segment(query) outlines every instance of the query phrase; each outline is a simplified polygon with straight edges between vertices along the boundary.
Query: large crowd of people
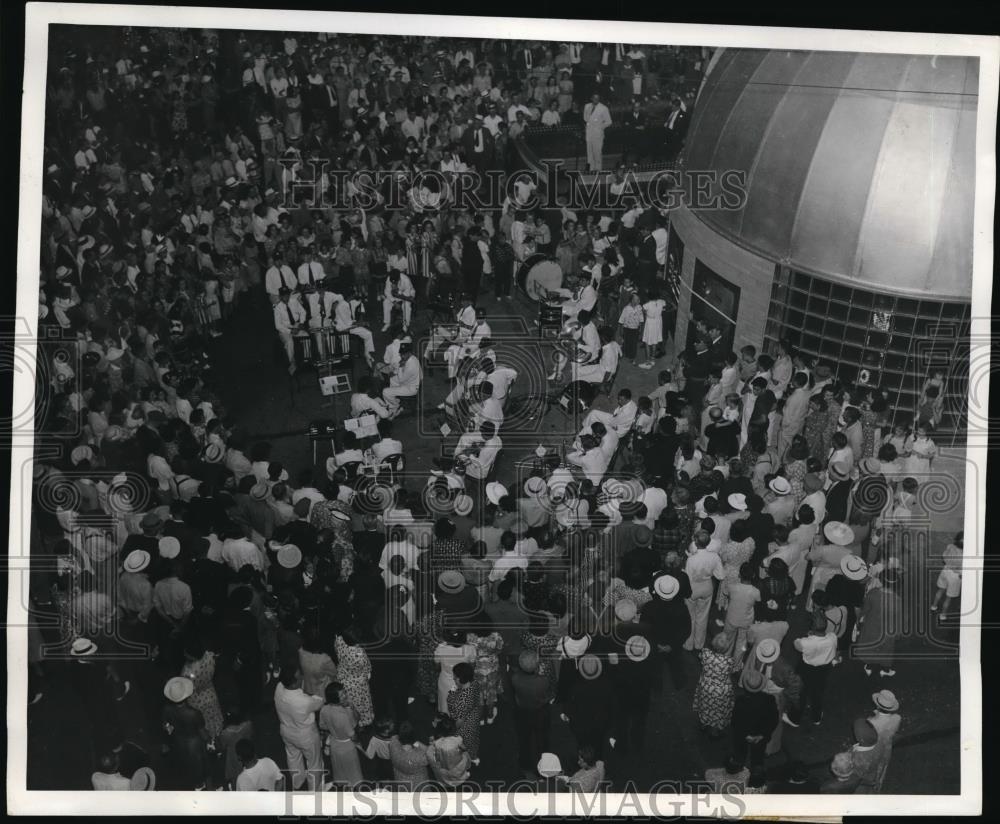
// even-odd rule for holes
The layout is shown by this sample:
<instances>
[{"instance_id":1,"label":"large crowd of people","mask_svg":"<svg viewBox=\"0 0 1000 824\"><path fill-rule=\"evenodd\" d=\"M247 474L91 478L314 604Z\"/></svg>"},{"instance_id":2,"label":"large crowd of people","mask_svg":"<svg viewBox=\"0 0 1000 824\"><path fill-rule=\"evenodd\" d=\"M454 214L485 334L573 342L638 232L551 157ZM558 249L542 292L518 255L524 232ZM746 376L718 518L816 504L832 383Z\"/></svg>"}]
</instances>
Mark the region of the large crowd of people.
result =
<instances>
[{"instance_id":1,"label":"large crowd of people","mask_svg":"<svg viewBox=\"0 0 1000 824\"><path fill-rule=\"evenodd\" d=\"M597 789L608 778L612 753L642 753L652 703L665 683L695 686L689 709L707 737L731 736L731 758L705 777L734 792L800 791L807 779L834 793L880 792L899 722L894 645L911 557L904 538L937 450L932 439L940 380L930 378L912 427L887 427L887 402L879 390L838 381L836 363L814 362L783 340L772 354L750 345L728 352L722 329L694 317L695 342L666 361L677 314L668 284L667 215L626 202L607 212L529 213L515 197L491 211L335 208L287 193L315 180L309 160L331 157L340 169L502 169L522 131L575 122L585 130L591 169L602 169L601 135L609 123L634 111L633 129L653 93L675 97L661 124L667 141L680 141L689 101L668 86L702 51L635 46L187 31L121 31L52 56L46 141L39 323L60 331L73 356L54 357L43 375L45 430L63 442L63 454L39 453L34 469L29 712L40 712L57 680L71 683L93 723L94 789L267 790L389 781L406 790L427 782L450 788L491 777L479 740L485 727L504 724L516 736L518 768L539 787ZM218 388L213 362L234 322L267 314L289 373L342 346L365 365L350 401L352 416L375 415L378 435L337 434L335 452L322 467L289 467L279 446L252 438ZM491 303L513 313L512 284L518 265L540 251L559 263L565 279L536 297L562 315L550 405L582 412L582 429L564 449L541 447L499 472L504 421L522 377L490 327ZM854 706L853 746L831 756L828 776L774 775L771 755L797 749L787 730L823 723L838 668L861 667L873 680L872 704ZM423 485L400 473L407 402L419 397L462 434ZM946 622L960 586L961 534L949 548L932 609ZM623 358L656 375L656 386L623 386L617 374ZM568 724L577 748L553 752L551 725ZM446 369L447 392L430 398L423 370ZM276 724L284 748L268 750L259 730ZM127 707L147 719L140 737ZM425 347L414 330L430 317Z\"/></svg>"}]
</instances>

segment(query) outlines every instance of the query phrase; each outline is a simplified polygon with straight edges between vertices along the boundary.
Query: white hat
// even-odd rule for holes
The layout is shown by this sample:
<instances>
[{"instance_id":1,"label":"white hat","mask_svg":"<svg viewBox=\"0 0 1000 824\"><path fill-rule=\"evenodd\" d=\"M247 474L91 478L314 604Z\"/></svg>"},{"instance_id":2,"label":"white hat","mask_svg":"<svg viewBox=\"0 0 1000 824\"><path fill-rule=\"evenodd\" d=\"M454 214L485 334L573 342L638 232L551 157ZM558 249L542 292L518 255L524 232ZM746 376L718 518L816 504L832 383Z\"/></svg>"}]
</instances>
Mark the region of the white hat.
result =
<instances>
[{"instance_id":1,"label":"white hat","mask_svg":"<svg viewBox=\"0 0 1000 824\"><path fill-rule=\"evenodd\" d=\"M62 265L57 267L55 273L57 279L62 279L66 277L70 274L70 269L64 265Z\"/></svg>"},{"instance_id":2,"label":"white hat","mask_svg":"<svg viewBox=\"0 0 1000 824\"><path fill-rule=\"evenodd\" d=\"M864 560L854 555L846 555L841 560L840 566L842 572L849 580L858 581L862 580L867 577L868 571L868 566Z\"/></svg>"},{"instance_id":3,"label":"white hat","mask_svg":"<svg viewBox=\"0 0 1000 824\"><path fill-rule=\"evenodd\" d=\"M830 521L824 528L824 535L832 544L840 546L847 546L851 544L855 541L855 536L853 530L847 524L837 521Z\"/></svg>"},{"instance_id":4,"label":"white hat","mask_svg":"<svg viewBox=\"0 0 1000 824\"><path fill-rule=\"evenodd\" d=\"M733 493L728 496L727 501L731 508L737 511L746 511L747 508L746 497L743 493Z\"/></svg>"},{"instance_id":5,"label":"white hat","mask_svg":"<svg viewBox=\"0 0 1000 824\"><path fill-rule=\"evenodd\" d=\"M176 676L169 679L166 683L164 689L164 695L172 702L179 703L185 700L193 694L194 688L193 682L190 678L181 676Z\"/></svg>"},{"instance_id":6,"label":"white hat","mask_svg":"<svg viewBox=\"0 0 1000 824\"><path fill-rule=\"evenodd\" d=\"M538 476L532 476L524 483L524 491L527 496L532 497L536 497L547 491L547 486L545 480Z\"/></svg>"},{"instance_id":7,"label":"white hat","mask_svg":"<svg viewBox=\"0 0 1000 824\"><path fill-rule=\"evenodd\" d=\"M640 635L634 635L627 640L625 651L628 658L633 661L640 662L646 659L650 653L651 647L649 641L644 637Z\"/></svg>"},{"instance_id":8,"label":"white hat","mask_svg":"<svg viewBox=\"0 0 1000 824\"><path fill-rule=\"evenodd\" d=\"M630 599L624 598L617 601L614 606L615 615L620 620L624 622L629 622L634 620L637 614L637 610L635 602Z\"/></svg>"},{"instance_id":9,"label":"white hat","mask_svg":"<svg viewBox=\"0 0 1000 824\"><path fill-rule=\"evenodd\" d=\"M465 494L459 494L455 499L453 506L454 515L465 516L470 514L475 506L472 498Z\"/></svg>"},{"instance_id":10,"label":"white hat","mask_svg":"<svg viewBox=\"0 0 1000 824\"><path fill-rule=\"evenodd\" d=\"M886 712L896 712L899 708L899 702L895 695L889 690L884 689L880 691L872 694L872 699L877 709Z\"/></svg>"},{"instance_id":11,"label":"white hat","mask_svg":"<svg viewBox=\"0 0 1000 824\"><path fill-rule=\"evenodd\" d=\"M679 581L674 577L670 575L661 575L655 579L653 584L654 590L657 596L664 600L670 600L675 597L679 590Z\"/></svg>"},{"instance_id":12,"label":"white hat","mask_svg":"<svg viewBox=\"0 0 1000 824\"><path fill-rule=\"evenodd\" d=\"M498 482L489 482L486 487L486 495L488 500L495 505L499 503L500 499L508 495L507 489L503 485Z\"/></svg>"},{"instance_id":13,"label":"white hat","mask_svg":"<svg viewBox=\"0 0 1000 824\"><path fill-rule=\"evenodd\" d=\"M584 654L589 648L591 641L591 637L585 634L582 638L576 639L569 637L564 637L561 641L560 645L565 655L570 658L577 658Z\"/></svg>"},{"instance_id":14,"label":"white hat","mask_svg":"<svg viewBox=\"0 0 1000 824\"><path fill-rule=\"evenodd\" d=\"M764 638L755 645L755 655L758 661L762 663L771 663L779 657L780 653L780 646L776 640L771 638Z\"/></svg>"},{"instance_id":15,"label":"white hat","mask_svg":"<svg viewBox=\"0 0 1000 824\"><path fill-rule=\"evenodd\" d=\"M130 552L123 563L123 570L130 573L137 573L147 568L150 562L151 558L150 554L144 550L138 549Z\"/></svg>"},{"instance_id":16,"label":"white hat","mask_svg":"<svg viewBox=\"0 0 1000 824\"><path fill-rule=\"evenodd\" d=\"M537 764L537 770L540 775L544 777L553 777L562 773L562 768L560 760L557 755L550 753L543 753L540 758Z\"/></svg>"},{"instance_id":17,"label":"white hat","mask_svg":"<svg viewBox=\"0 0 1000 824\"><path fill-rule=\"evenodd\" d=\"M72 643L70 652L71 656L78 657L83 657L88 656L97 651L97 645L91 640L84 638L77 638Z\"/></svg>"},{"instance_id":18,"label":"white hat","mask_svg":"<svg viewBox=\"0 0 1000 824\"><path fill-rule=\"evenodd\" d=\"M71 461L74 466L85 460L90 461L94 460L94 453L90 446L86 445L81 445L74 448L71 453Z\"/></svg>"},{"instance_id":19,"label":"white hat","mask_svg":"<svg viewBox=\"0 0 1000 824\"><path fill-rule=\"evenodd\" d=\"M159 539L158 544L158 551L161 558L170 559L176 558L180 552L180 543L177 538L170 536L164 536Z\"/></svg>"},{"instance_id":20,"label":"white hat","mask_svg":"<svg viewBox=\"0 0 1000 824\"><path fill-rule=\"evenodd\" d=\"M769 489L777 495L782 496L789 494L791 490L791 486L788 480L781 476L775 476L768 484Z\"/></svg>"},{"instance_id":21,"label":"white hat","mask_svg":"<svg viewBox=\"0 0 1000 824\"><path fill-rule=\"evenodd\" d=\"M204 454L204 461L212 464L221 462L224 456L224 449L218 443L210 443L205 447Z\"/></svg>"},{"instance_id":22,"label":"white hat","mask_svg":"<svg viewBox=\"0 0 1000 824\"><path fill-rule=\"evenodd\" d=\"M294 569L299 566L302 560L302 555L301 550L296 546L289 543L278 548L276 554L277 561L280 566L286 569Z\"/></svg>"}]
</instances>

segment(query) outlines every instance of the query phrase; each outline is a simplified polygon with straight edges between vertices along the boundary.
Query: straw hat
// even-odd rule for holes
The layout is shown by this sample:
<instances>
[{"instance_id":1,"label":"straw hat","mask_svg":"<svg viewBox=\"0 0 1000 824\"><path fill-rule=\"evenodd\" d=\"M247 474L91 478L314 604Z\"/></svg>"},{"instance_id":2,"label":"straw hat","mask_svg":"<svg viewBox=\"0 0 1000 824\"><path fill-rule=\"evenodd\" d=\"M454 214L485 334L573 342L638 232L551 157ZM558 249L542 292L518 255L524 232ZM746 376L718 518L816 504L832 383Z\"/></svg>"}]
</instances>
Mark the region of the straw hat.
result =
<instances>
[{"instance_id":1,"label":"straw hat","mask_svg":"<svg viewBox=\"0 0 1000 824\"><path fill-rule=\"evenodd\" d=\"M538 476L532 476L524 483L524 491L527 496L531 498L535 498L541 495L547 490L547 486L545 480Z\"/></svg>"},{"instance_id":2,"label":"straw hat","mask_svg":"<svg viewBox=\"0 0 1000 824\"><path fill-rule=\"evenodd\" d=\"M181 547L178 539L171 536L166 536L159 539L158 544L158 553L161 558L170 559L178 557Z\"/></svg>"},{"instance_id":3,"label":"straw hat","mask_svg":"<svg viewBox=\"0 0 1000 824\"><path fill-rule=\"evenodd\" d=\"M728 496L727 501L731 508L737 511L746 511L747 507L746 496L742 493L733 493Z\"/></svg>"},{"instance_id":4,"label":"straw hat","mask_svg":"<svg viewBox=\"0 0 1000 824\"><path fill-rule=\"evenodd\" d=\"M123 568L125 572L134 573L140 572L148 567L151 557L149 553L140 549L130 551L123 564Z\"/></svg>"},{"instance_id":5,"label":"straw hat","mask_svg":"<svg viewBox=\"0 0 1000 824\"><path fill-rule=\"evenodd\" d=\"M862 475L871 475L880 473L882 468L880 459L873 457L869 457L861 461L859 465L859 473Z\"/></svg>"},{"instance_id":6,"label":"straw hat","mask_svg":"<svg viewBox=\"0 0 1000 824\"><path fill-rule=\"evenodd\" d=\"M140 767L133 775L130 782L130 790L135 791L151 791L156 789L156 780L155 773L148 767Z\"/></svg>"},{"instance_id":7,"label":"straw hat","mask_svg":"<svg viewBox=\"0 0 1000 824\"><path fill-rule=\"evenodd\" d=\"M780 655L780 646L776 640L769 638L765 638L758 642L755 647L755 655L758 661L765 664L774 662Z\"/></svg>"},{"instance_id":8,"label":"straw hat","mask_svg":"<svg viewBox=\"0 0 1000 824\"><path fill-rule=\"evenodd\" d=\"M635 602L626 598L617 601L614 606L615 615L621 622L630 622L636 619L637 611Z\"/></svg>"},{"instance_id":9,"label":"straw hat","mask_svg":"<svg viewBox=\"0 0 1000 824\"><path fill-rule=\"evenodd\" d=\"M508 495L507 489L503 485L498 482L489 482L486 487L486 496L489 501L495 505L499 503L500 499Z\"/></svg>"},{"instance_id":10,"label":"straw hat","mask_svg":"<svg viewBox=\"0 0 1000 824\"><path fill-rule=\"evenodd\" d=\"M562 773L562 768L560 760L557 755L550 753L543 753L537 763L537 772L543 777L553 777Z\"/></svg>"},{"instance_id":11,"label":"straw hat","mask_svg":"<svg viewBox=\"0 0 1000 824\"><path fill-rule=\"evenodd\" d=\"M846 555L841 560L840 566L842 572L849 580L858 581L863 580L867 577L868 571L868 566L864 560L854 555Z\"/></svg>"},{"instance_id":12,"label":"straw hat","mask_svg":"<svg viewBox=\"0 0 1000 824\"><path fill-rule=\"evenodd\" d=\"M224 451L223 447L216 443L210 443L205 447L204 456L204 461L211 464L220 463L223 459L224 455Z\"/></svg>"},{"instance_id":13,"label":"straw hat","mask_svg":"<svg viewBox=\"0 0 1000 824\"><path fill-rule=\"evenodd\" d=\"M644 637L640 635L634 635L627 640L625 651L627 656L631 661L640 662L646 659L650 653L651 647L649 641Z\"/></svg>"},{"instance_id":14,"label":"straw hat","mask_svg":"<svg viewBox=\"0 0 1000 824\"><path fill-rule=\"evenodd\" d=\"M891 691L884 689L872 695L873 701L877 709L883 712L896 712L899 708L899 701Z\"/></svg>"},{"instance_id":15,"label":"straw hat","mask_svg":"<svg viewBox=\"0 0 1000 824\"><path fill-rule=\"evenodd\" d=\"M589 681L597 678L601 675L603 668L601 660L596 655L588 654L579 659L578 666L578 670L581 676Z\"/></svg>"},{"instance_id":16,"label":"straw hat","mask_svg":"<svg viewBox=\"0 0 1000 824\"><path fill-rule=\"evenodd\" d=\"M474 507L473 499L469 496L464 494L459 494L455 499L453 506L453 510L455 515L462 517L469 515L472 511Z\"/></svg>"},{"instance_id":17,"label":"straw hat","mask_svg":"<svg viewBox=\"0 0 1000 824\"><path fill-rule=\"evenodd\" d=\"M676 596L679 590L679 581L674 577L670 575L661 575L655 579L653 586L655 594L663 600L671 600Z\"/></svg>"},{"instance_id":18,"label":"straw hat","mask_svg":"<svg viewBox=\"0 0 1000 824\"><path fill-rule=\"evenodd\" d=\"M754 669L750 669L743 677L742 683L745 690L750 693L760 692L765 687L765 679L762 673Z\"/></svg>"},{"instance_id":19,"label":"straw hat","mask_svg":"<svg viewBox=\"0 0 1000 824\"><path fill-rule=\"evenodd\" d=\"M855 536L853 530L847 524L837 521L830 521L824 528L824 535L832 544L840 546L847 546L851 544L855 541Z\"/></svg>"},{"instance_id":20,"label":"straw hat","mask_svg":"<svg viewBox=\"0 0 1000 824\"><path fill-rule=\"evenodd\" d=\"M565 655L570 658L578 658L586 653L589 648L591 641L591 637L585 634L580 638L573 638L568 636L563 638L560 645Z\"/></svg>"},{"instance_id":21,"label":"straw hat","mask_svg":"<svg viewBox=\"0 0 1000 824\"><path fill-rule=\"evenodd\" d=\"M276 556L279 566L286 569L294 569L298 567L302 560L302 552L296 545L288 544L280 547L277 551Z\"/></svg>"},{"instance_id":22,"label":"straw hat","mask_svg":"<svg viewBox=\"0 0 1000 824\"><path fill-rule=\"evenodd\" d=\"M460 593L465 587L465 580L463 574L456 570L444 570L438 577L437 581L438 587L443 593L454 594Z\"/></svg>"},{"instance_id":23,"label":"straw hat","mask_svg":"<svg viewBox=\"0 0 1000 824\"><path fill-rule=\"evenodd\" d=\"M194 688L193 681L189 678L181 676L176 676L169 679L164 688L164 694L167 699L174 703L179 703L187 699L193 694Z\"/></svg>"},{"instance_id":24,"label":"straw hat","mask_svg":"<svg viewBox=\"0 0 1000 824\"><path fill-rule=\"evenodd\" d=\"M71 656L76 657L85 657L91 655L97 651L97 644L90 639L82 638L77 638L72 642L70 652Z\"/></svg>"},{"instance_id":25,"label":"straw hat","mask_svg":"<svg viewBox=\"0 0 1000 824\"><path fill-rule=\"evenodd\" d=\"M269 492L269 488L267 484L263 482L259 482L252 487L250 491L250 496L253 500L260 501L264 501L268 496Z\"/></svg>"},{"instance_id":26,"label":"straw hat","mask_svg":"<svg viewBox=\"0 0 1000 824\"><path fill-rule=\"evenodd\" d=\"M791 486L788 480L781 476L775 476L768 484L769 489L777 495L782 496L789 494L791 490Z\"/></svg>"},{"instance_id":27,"label":"straw hat","mask_svg":"<svg viewBox=\"0 0 1000 824\"><path fill-rule=\"evenodd\" d=\"M840 481L848 479L850 475L850 468L844 461L837 461L830 464L828 468L828 474L830 478Z\"/></svg>"}]
</instances>

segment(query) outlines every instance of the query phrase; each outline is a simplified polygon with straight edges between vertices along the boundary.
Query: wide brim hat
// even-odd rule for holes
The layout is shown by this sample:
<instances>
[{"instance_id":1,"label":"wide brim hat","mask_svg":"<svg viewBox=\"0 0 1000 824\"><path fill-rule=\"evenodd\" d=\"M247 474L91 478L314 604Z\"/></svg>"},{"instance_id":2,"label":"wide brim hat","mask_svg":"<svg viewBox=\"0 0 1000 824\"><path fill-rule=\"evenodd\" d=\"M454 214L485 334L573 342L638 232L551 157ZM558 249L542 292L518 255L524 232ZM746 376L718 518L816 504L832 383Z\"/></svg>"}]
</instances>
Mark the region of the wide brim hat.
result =
<instances>
[{"instance_id":1,"label":"wide brim hat","mask_svg":"<svg viewBox=\"0 0 1000 824\"><path fill-rule=\"evenodd\" d=\"M746 496L742 493L733 493L728 496L727 501L729 505L733 510L740 511L746 511L747 507Z\"/></svg>"},{"instance_id":2,"label":"wide brim hat","mask_svg":"<svg viewBox=\"0 0 1000 824\"><path fill-rule=\"evenodd\" d=\"M837 521L830 521L824 528L824 535L832 544L840 546L847 546L853 543L855 538L853 529L845 523Z\"/></svg>"},{"instance_id":3,"label":"wide brim hat","mask_svg":"<svg viewBox=\"0 0 1000 824\"><path fill-rule=\"evenodd\" d=\"M179 703L190 697L194 691L194 686L193 682L190 678L182 676L176 676L169 679L163 688L164 696L173 703Z\"/></svg>"},{"instance_id":4,"label":"wide brim hat","mask_svg":"<svg viewBox=\"0 0 1000 824\"><path fill-rule=\"evenodd\" d=\"M762 691L765 685L765 679L762 673L756 670L751 669L743 676L742 685L745 690L750 693L756 693Z\"/></svg>"},{"instance_id":5,"label":"wide brim hat","mask_svg":"<svg viewBox=\"0 0 1000 824\"><path fill-rule=\"evenodd\" d=\"M676 596L679 590L680 586L678 579L670 575L661 575L654 580L653 587L654 591L657 596L664 600L670 600Z\"/></svg>"},{"instance_id":6,"label":"wide brim hat","mask_svg":"<svg viewBox=\"0 0 1000 824\"><path fill-rule=\"evenodd\" d=\"M86 638L77 638L72 642L70 650L70 655L74 657L85 657L94 654L97 650L97 644L91 640Z\"/></svg>"},{"instance_id":7,"label":"wide brim hat","mask_svg":"<svg viewBox=\"0 0 1000 824\"><path fill-rule=\"evenodd\" d=\"M543 753L537 763L537 770L539 774L544 777L552 777L561 774L562 768L560 760L557 755L550 753Z\"/></svg>"},{"instance_id":8,"label":"wide brim hat","mask_svg":"<svg viewBox=\"0 0 1000 824\"><path fill-rule=\"evenodd\" d=\"M526 496L533 498L542 495L547 489L547 485L544 479L538 476L531 476L525 483L523 488Z\"/></svg>"},{"instance_id":9,"label":"wide brim hat","mask_svg":"<svg viewBox=\"0 0 1000 824\"><path fill-rule=\"evenodd\" d=\"M156 789L156 776L152 769L148 767L141 767L136 770L131 779L130 786L130 791L151 791Z\"/></svg>"},{"instance_id":10,"label":"wide brim hat","mask_svg":"<svg viewBox=\"0 0 1000 824\"><path fill-rule=\"evenodd\" d=\"M880 473L882 468L880 459L873 457L869 457L861 461L859 465L859 472L863 475L871 475Z\"/></svg>"},{"instance_id":11,"label":"wide brim hat","mask_svg":"<svg viewBox=\"0 0 1000 824\"><path fill-rule=\"evenodd\" d=\"M586 653L590 646L591 642L591 636L585 635L579 639L568 637L564 638L561 643L562 651L570 658L578 658Z\"/></svg>"},{"instance_id":12,"label":"wide brim hat","mask_svg":"<svg viewBox=\"0 0 1000 824\"><path fill-rule=\"evenodd\" d=\"M269 493L268 485L262 482L254 485L250 491L250 497L255 500L262 501L266 499Z\"/></svg>"},{"instance_id":13,"label":"wide brim hat","mask_svg":"<svg viewBox=\"0 0 1000 824\"><path fill-rule=\"evenodd\" d=\"M789 494L791 490L790 482L785 478L781 476L775 476L768 484L769 489L777 495L782 496Z\"/></svg>"},{"instance_id":14,"label":"wide brim hat","mask_svg":"<svg viewBox=\"0 0 1000 824\"><path fill-rule=\"evenodd\" d=\"M624 598L617 601L614 606L614 611L616 616L620 621L627 622L634 620L637 614L637 608L635 602L630 599Z\"/></svg>"},{"instance_id":15,"label":"wide brim hat","mask_svg":"<svg viewBox=\"0 0 1000 824\"><path fill-rule=\"evenodd\" d=\"M205 462L210 463L218 463L222 461L224 456L224 449L218 444L214 443L210 443L205 447L204 458Z\"/></svg>"},{"instance_id":16,"label":"wide brim hat","mask_svg":"<svg viewBox=\"0 0 1000 824\"><path fill-rule=\"evenodd\" d=\"M498 482L489 482L486 487L486 497L494 505L498 504L500 500L508 494L506 487Z\"/></svg>"},{"instance_id":17,"label":"wide brim hat","mask_svg":"<svg viewBox=\"0 0 1000 824\"><path fill-rule=\"evenodd\" d=\"M130 552L123 563L124 572L137 573L142 571L148 567L151 560L150 554L144 550L138 549Z\"/></svg>"},{"instance_id":18,"label":"wide brim hat","mask_svg":"<svg viewBox=\"0 0 1000 824\"><path fill-rule=\"evenodd\" d=\"M276 553L276 558L280 567L287 569L294 569L298 567L302 560L302 553L298 546L288 544L280 547Z\"/></svg>"},{"instance_id":19,"label":"wide brim hat","mask_svg":"<svg viewBox=\"0 0 1000 824\"><path fill-rule=\"evenodd\" d=\"M758 642L755 647L755 657L762 663L768 664L774 662L780 655L780 646L776 640L769 638L765 638Z\"/></svg>"},{"instance_id":20,"label":"wide brim hat","mask_svg":"<svg viewBox=\"0 0 1000 824\"><path fill-rule=\"evenodd\" d=\"M472 511L474 507L474 501L470 496L463 494L459 494L455 499L453 506L453 510L456 515L462 517L469 515Z\"/></svg>"},{"instance_id":21,"label":"wide brim hat","mask_svg":"<svg viewBox=\"0 0 1000 824\"><path fill-rule=\"evenodd\" d=\"M890 690L882 690L872 694L872 699L877 709L886 712L896 712L899 708L899 702L895 695Z\"/></svg>"},{"instance_id":22,"label":"wide brim hat","mask_svg":"<svg viewBox=\"0 0 1000 824\"><path fill-rule=\"evenodd\" d=\"M835 480L847 480L850 476L850 470L848 465L845 462L837 461L830 464L828 468L828 475Z\"/></svg>"},{"instance_id":23,"label":"wide brim hat","mask_svg":"<svg viewBox=\"0 0 1000 824\"><path fill-rule=\"evenodd\" d=\"M465 580L463 575L457 570L445 570L438 575L437 586L441 592L451 594L456 594L462 591L465 587Z\"/></svg>"},{"instance_id":24,"label":"wide brim hat","mask_svg":"<svg viewBox=\"0 0 1000 824\"><path fill-rule=\"evenodd\" d=\"M633 530L633 542L636 547L645 547L652 544L653 536L653 531L646 526L641 525Z\"/></svg>"},{"instance_id":25,"label":"wide brim hat","mask_svg":"<svg viewBox=\"0 0 1000 824\"><path fill-rule=\"evenodd\" d=\"M841 559L840 567L844 576L850 580L857 581L863 580L868 574L868 566L864 560L854 555L848 555Z\"/></svg>"},{"instance_id":26,"label":"wide brim hat","mask_svg":"<svg viewBox=\"0 0 1000 824\"><path fill-rule=\"evenodd\" d=\"M603 668L601 660L596 655L588 654L581 657L578 663L578 669L580 676L587 680L592 680L597 678L601 675Z\"/></svg>"},{"instance_id":27,"label":"wide brim hat","mask_svg":"<svg viewBox=\"0 0 1000 824\"><path fill-rule=\"evenodd\" d=\"M164 536L158 540L158 553L161 558L170 559L176 558L179 555L181 547L178 539L171 536Z\"/></svg>"},{"instance_id":28,"label":"wide brim hat","mask_svg":"<svg viewBox=\"0 0 1000 824\"><path fill-rule=\"evenodd\" d=\"M640 662L644 660L649 656L651 649L650 642L644 637L640 635L634 635L628 639L625 649L626 656L631 660L635 662Z\"/></svg>"}]
</instances>

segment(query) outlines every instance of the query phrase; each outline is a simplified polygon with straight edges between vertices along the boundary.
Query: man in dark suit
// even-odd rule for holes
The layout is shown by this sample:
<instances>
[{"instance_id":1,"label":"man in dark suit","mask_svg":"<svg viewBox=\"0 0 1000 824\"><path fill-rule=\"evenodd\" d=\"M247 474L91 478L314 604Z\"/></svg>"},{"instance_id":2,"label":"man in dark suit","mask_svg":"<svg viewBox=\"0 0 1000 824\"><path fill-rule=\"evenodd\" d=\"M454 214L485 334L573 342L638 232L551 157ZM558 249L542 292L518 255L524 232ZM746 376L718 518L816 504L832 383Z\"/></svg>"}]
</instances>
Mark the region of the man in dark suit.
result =
<instances>
[{"instance_id":1,"label":"man in dark suit","mask_svg":"<svg viewBox=\"0 0 1000 824\"><path fill-rule=\"evenodd\" d=\"M313 121L325 123L328 129L332 132L339 128L340 114L340 107L338 91L335 85L333 75L327 74L324 79L324 84L316 87L312 95Z\"/></svg>"},{"instance_id":2,"label":"man in dark suit","mask_svg":"<svg viewBox=\"0 0 1000 824\"><path fill-rule=\"evenodd\" d=\"M687 130L689 115L686 106L679 96L674 95L672 99L672 109L667 118L665 126L667 135L667 154L668 160L675 158L682 148Z\"/></svg>"},{"instance_id":3,"label":"man in dark suit","mask_svg":"<svg viewBox=\"0 0 1000 824\"><path fill-rule=\"evenodd\" d=\"M537 60L537 56L532 48L526 42L523 46L517 49L513 57L514 70L519 78L526 79L531 73L535 67Z\"/></svg>"},{"instance_id":4,"label":"man in dark suit","mask_svg":"<svg viewBox=\"0 0 1000 824\"><path fill-rule=\"evenodd\" d=\"M463 137L463 146L468 163L482 175L493 166L495 159L495 140L489 130L484 126L484 114L477 113L472 127L467 129Z\"/></svg>"},{"instance_id":5,"label":"man in dark suit","mask_svg":"<svg viewBox=\"0 0 1000 824\"><path fill-rule=\"evenodd\" d=\"M647 121L647 116L642 109L642 103L640 97L634 97L631 110L624 116L622 124L626 131L625 150L622 157L622 164L632 162L639 163L649 152Z\"/></svg>"}]
</instances>

